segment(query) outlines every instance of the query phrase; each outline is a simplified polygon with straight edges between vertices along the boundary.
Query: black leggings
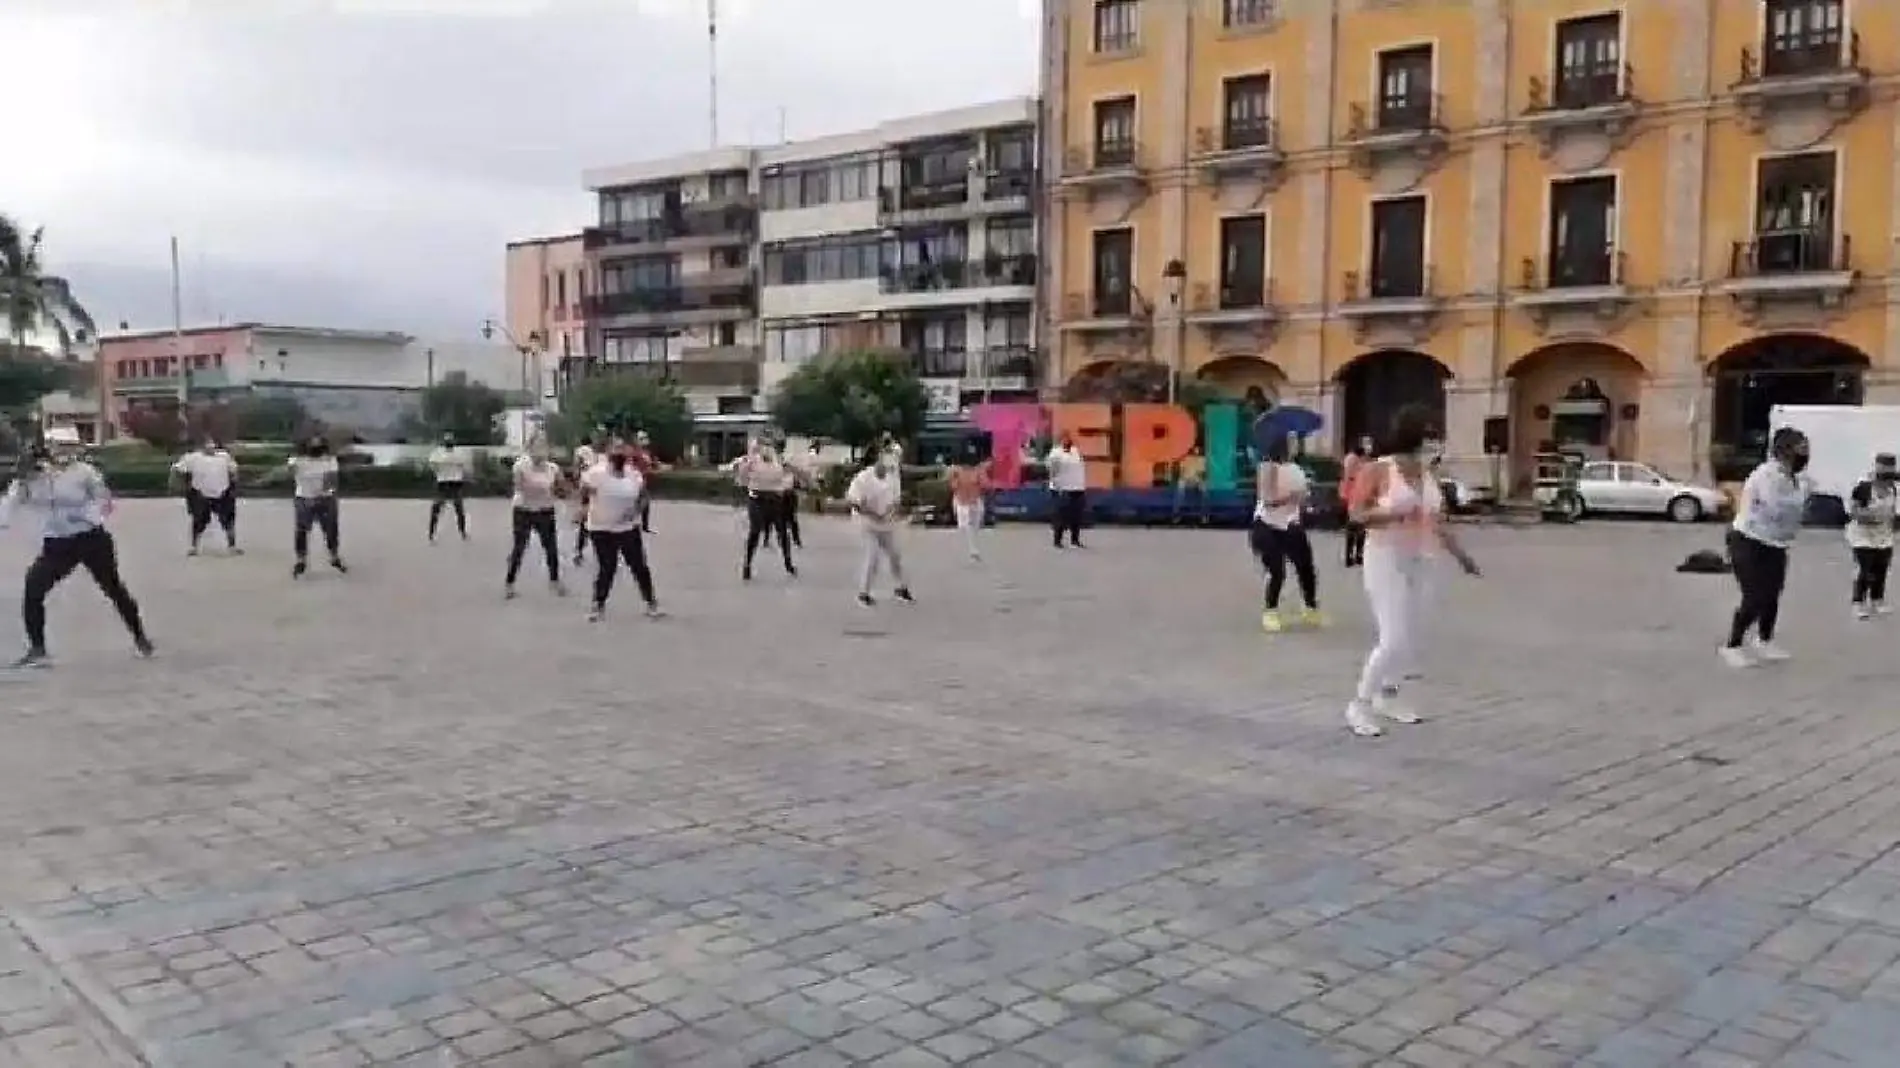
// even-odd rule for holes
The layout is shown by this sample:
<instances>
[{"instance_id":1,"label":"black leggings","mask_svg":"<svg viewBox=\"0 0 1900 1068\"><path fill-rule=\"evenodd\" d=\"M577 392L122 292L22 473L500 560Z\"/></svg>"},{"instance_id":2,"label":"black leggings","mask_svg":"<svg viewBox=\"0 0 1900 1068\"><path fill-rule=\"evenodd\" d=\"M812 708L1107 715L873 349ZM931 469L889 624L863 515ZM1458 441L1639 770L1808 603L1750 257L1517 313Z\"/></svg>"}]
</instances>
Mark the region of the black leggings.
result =
<instances>
[{"instance_id":1,"label":"black leggings","mask_svg":"<svg viewBox=\"0 0 1900 1068\"><path fill-rule=\"evenodd\" d=\"M297 498L294 503L294 522L293 547L296 560L301 562L307 559L309 536L313 524L321 530L325 546L332 560L338 559L340 542L337 498L331 496L314 498Z\"/></svg>"},{"instance_id":2,"label":"black leggings","mask_svg":"<svg viewBox=\"0 0 1900 1068\"><path fill-rule=\"evenodd\" d=\"M796 571L792 556L792 540L788 519L788 496L780 493L753 493L747 500L748 525L744 555L744 568L749 575L757 549L768 533L775 533L785 569L788 574Z\"/></svg>"},{"instance_id":3,"label":"black leggings","mask_svg":"<svg viewBox=\"0 0 1900 1068\"><path fill-rule=\"evenodd\" d=\"M1777 620L1779 604L1786 581L1788 554L1786 549L1769 545L1732 529L1726 537L1732 571L1741 591L1741 600L1734 614L1727 644L1731 648L1740 648L1752 626L1763 643L1773 640Z\"/></svg>"},{"instance_id":4,"label":"black leggings","mask_svg":"<svg viewBox=\"0 0 1900 1068\"><path fill-rule=\"evenodd\" d=\"M559 581L559 560L555 510L514 508L513 512L511 549L507 561L506 582L510 587L515 584L523 557L531 535L538 539L544 552L546 569L550 581Z\"/></svg>"},{"instance_id":5,"label":"black leggings","mask_svg":"<svg viewBox=\"0 0 1900 1068\"><path fill-rule=\"evenodd\" d=\"M596 571L592 601L597 608L605 605L613 587L617 570L623 558L634 578L644 602L650 607L657 607L653 581L645 555L642 533L637 526L632 530L620 532L590 531L589 536L596 557Z\"/></svg>"},{"instance_id":6,"label":"black leggings","mask_svg":"<svg viewBox=\"0 0 1900 1068\"><path fill-rule=\"evenodd\" d=\"M115 544L110 534L100 526L79 534L44 539L40 554L29 567L25 577L22 608L23 624L30 650L45 651L46 599L53 589L77 568L83 567L114 606L128 631L141 643L145 640L139 606L124 584L118 568Z\"/></svg>"},{"instance_id":7,"label":"black leggings","mask_svg":"<svg viewBox=\"0 0 1900 1068\"><path fill-rule=\"evenodd\" d=\"M1080 546L1080 536L1086 512L1086 494L1081 491L1057 491L1053 524L1054 544L1059 548L1062 544L1063 535L1067 532L1073 545Z\"/></svg>"},{"instance_id":8,"label":"black leggings","mask_svg":"<svg viewBox=\"0 0 1900 1068\"><path fill-rule=\"evenodd\" d=\"M1344 547L1344 562L1347 567L1359 566L1363 564L1366 541L1366 527L1362 523L1348 522L1345 528Z\"/></svg>"},{"instance_id":9,"label":"black leggings","mask_svg":"<svg viewBox=\"0 0 1900 1068\"><path fill-rule=\"evenodd\" d=\"M436 494L430 506L428 534L433 539L436 535L441 514L446 505L452 505L456 521L458 533L466 537L467 527L464 497L464 485L460 482L436 482Z\"/></svg>"},{"instance_id":10,"label":"black leggings","mask_svg":"<svg viewBox=\"0 0 1900 1068\"><path fill-rule=\"evenodd\" d=\"M784 528L789 534L793 546L802 549L802 534L800 529L798 516L800 499L798 490L794 489L785 492L783 496L783 510Z\"/></svg>"},{"instance_id":11,"label":"black leggings","mask_svg":"<svg viewBox=\"0 0 1900 1068\"><path fill-rule=\"evenodd\" d=\"M229 489L218 497L209 497L189 489L186 498L190 522L190 545L195 548L214 518L225 533L227 544L235 546L235 529L236 503L235 490Z\"/></svg>"},{"instance_id":12,"label":"black leggings","mask_svg":"<svg viewBox=\"0 0 1900 1068\"><path fill-rule=\"evenodd\" d=\"M1852 550L1857 569L1853 585L1852 602L1856 604L1869 603L1880 604L1885 602L1887 577L1894 554L1894 548L1856 547Z\"/></svg>"},{"instance_id":13,"label":"black leggings","mask_svg":"<svg viewBox=\"0 0 1900 1068\"><path fill-rule=\"evenodd\" d=\"M1268 572L1268 579L1265 590L1265 607L1269 610L1277 609L1285 581L1288 563L1293 567L1304 604L1309 608L1317 608L1317 583L1312 548L1306 532L1299 526L1281 529L1256 520L1251 531L1254 550Z\"/></svg>"}]
</instances>

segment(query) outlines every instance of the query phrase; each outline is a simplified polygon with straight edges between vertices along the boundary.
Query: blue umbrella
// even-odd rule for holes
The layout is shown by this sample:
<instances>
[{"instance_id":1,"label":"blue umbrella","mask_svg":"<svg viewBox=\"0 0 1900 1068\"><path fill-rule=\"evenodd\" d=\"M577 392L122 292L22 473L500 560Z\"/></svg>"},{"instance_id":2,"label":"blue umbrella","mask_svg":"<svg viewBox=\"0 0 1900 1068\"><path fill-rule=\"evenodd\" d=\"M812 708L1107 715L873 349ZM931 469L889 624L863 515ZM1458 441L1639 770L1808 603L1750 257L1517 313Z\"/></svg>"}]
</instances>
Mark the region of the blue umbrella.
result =
<instances>
[{"instance_id":1,"label":"blue umbrella","mask_svg":"<svg viewBox=\"0 0 1900 1068\"><path fill-rule=\"evenodd\" d=\"M1282 406L1263 413L1255 419L1252 427L1251 442L1256 452L1264 453L1270 443L1284 441L1289 434L1304 438L1320 431L1324 425L1324 420L1319 414L1303 407L1291 406Z\"/></svg>"}]
</instances>

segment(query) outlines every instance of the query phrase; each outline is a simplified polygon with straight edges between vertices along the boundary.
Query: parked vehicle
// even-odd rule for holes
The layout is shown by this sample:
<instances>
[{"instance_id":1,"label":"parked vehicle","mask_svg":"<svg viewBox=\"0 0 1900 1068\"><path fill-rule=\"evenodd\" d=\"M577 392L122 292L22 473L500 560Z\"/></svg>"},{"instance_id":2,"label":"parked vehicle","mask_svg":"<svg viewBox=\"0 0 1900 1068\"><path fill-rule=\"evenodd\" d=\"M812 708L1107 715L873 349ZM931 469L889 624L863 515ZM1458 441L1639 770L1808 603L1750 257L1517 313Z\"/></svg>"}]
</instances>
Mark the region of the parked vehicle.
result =
<instances>
[{"instance_id":1,"label":"parked vehicle","mask_svg":"<svg viewBox=\"0 0 1900 1068\"><path fill-rule=\"evenodd\" d=\"M1568 505L1577 517L1589 513L1663 516L1677 522L1692 523L1725 515L1731 503L1721 490L1676 479L1646 464L1617 461L1591 461L1583 464L1576 480L1574 495Z\"/></svg>"}]
</instances>

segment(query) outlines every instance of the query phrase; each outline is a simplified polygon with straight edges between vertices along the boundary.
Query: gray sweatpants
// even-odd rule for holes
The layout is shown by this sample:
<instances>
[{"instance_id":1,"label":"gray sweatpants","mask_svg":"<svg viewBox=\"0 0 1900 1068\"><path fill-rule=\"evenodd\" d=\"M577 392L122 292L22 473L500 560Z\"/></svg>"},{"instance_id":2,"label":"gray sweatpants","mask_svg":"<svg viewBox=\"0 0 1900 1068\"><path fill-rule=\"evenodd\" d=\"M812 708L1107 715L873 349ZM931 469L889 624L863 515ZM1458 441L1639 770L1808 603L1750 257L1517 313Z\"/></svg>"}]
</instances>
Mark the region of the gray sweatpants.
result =
<instances>
[{"instance_id":1,"label":"gray sweatpants","mask_svg":"<svg viewBox=\"0 0 1900 1068\"><path fill-rule=\"evenodd\" d=\"M882 562L887 560L896 586L901 589L907 586L897 542L896 531L867 528L862 531L863 545L863 560L861 570L860 594L869 594Z\"/></svg>"}]
</instances>

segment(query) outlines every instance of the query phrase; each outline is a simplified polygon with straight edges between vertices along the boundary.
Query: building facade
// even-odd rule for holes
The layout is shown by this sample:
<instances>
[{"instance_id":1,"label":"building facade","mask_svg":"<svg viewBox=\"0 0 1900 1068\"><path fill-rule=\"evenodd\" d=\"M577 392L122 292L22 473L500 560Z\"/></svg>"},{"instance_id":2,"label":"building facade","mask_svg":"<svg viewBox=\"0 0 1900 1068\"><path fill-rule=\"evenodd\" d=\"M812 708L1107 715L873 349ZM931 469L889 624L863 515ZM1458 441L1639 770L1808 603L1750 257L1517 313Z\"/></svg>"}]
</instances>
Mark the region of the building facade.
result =
<instances>
[{"instance_id":1,"label":"building facade","mask_svg":"<svg viewBox=\"0 0 1900 1068\"><path fill-rule=\"evenodd\" d=\"M574 234L512 242L506 247L504 311L507 337L544 352L547 365L559 371L576 369L588 352L584 300L594 285L588 273L582 234Z\"/></svg>"},{"instance_id":2,"label":"building facade","mask_svg":"<svg viewBox=\"0 0 1900 1068\"><path fill-rule=\"evenodd\" d=\"M121 434L128 430L131 413L138 407L172 408L254 395L285 395L295 398L315 420L352 430L371 442L403 436L425 390L454 372L519 398L535 393L533 361L508 344L479 341L425 341L401 333L296 327L246 323L227 326L106 335L97 342L102 424Z\"/></svg>"},{"instance_id":3,"label":"building facade","mask_svg":"<svg viewBox=\"0 0 1900 1068\"><path fill-rule=\"evenodd\" d=\"M1401 404L1421 403L1440 413L1451 463L1466 476L1522 486L1534 452L1552 445L1650 462L1685 476L1730 477L1760 452L1772 404L1900 402L1900 282L1892 237L1900 222L1900 7L1868 0L1468 0L1046 0L1044 55L1049 340L1063 382L1086 380L1131 361L1159 365L1240 396L1251 390L1322 413L1332 449L1379 431Z\"/></svg>"}]
</instances>

